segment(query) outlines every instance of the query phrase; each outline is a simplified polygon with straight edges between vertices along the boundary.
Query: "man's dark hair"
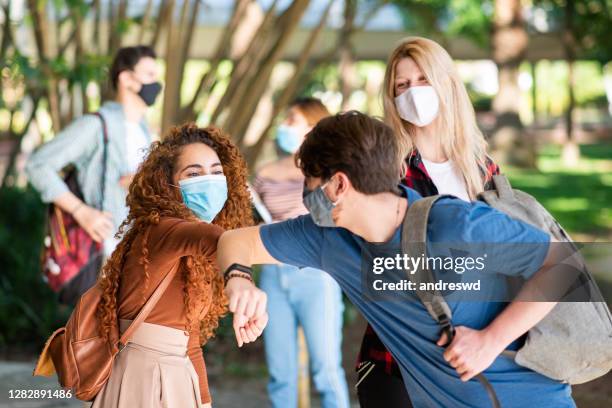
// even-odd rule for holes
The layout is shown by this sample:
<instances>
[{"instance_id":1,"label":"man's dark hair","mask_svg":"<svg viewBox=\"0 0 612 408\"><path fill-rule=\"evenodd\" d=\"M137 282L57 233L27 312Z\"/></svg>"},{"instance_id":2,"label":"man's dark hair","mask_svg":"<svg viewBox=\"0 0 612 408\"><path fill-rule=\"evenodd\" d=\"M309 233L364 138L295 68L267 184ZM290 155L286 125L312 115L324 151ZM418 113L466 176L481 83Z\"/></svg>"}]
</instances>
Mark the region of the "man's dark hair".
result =
<instances>
[{"instance_id":1,"label":"man's dark hair","mask_svg":"<svg viewBox=\"0 0 612 408\"><path fill-rule=\"evenodd\" d=\"M142 58L149 57L155 59L156 55L154 51L151 47L142 45L132 46L119 49L111 65L109 76L111 81L112 86L115 91L117 90L119 74L124 71L129 70L133 70L134 68Z\"/></svg>"},{"instance_id":2,"label":"man's dark hair","mask_svg":"<svg viewBox=\"0 0 612 408\"><path fill-rule=\"evenodd\" d=\"M306 177L317 177L327 180L338 171L344 172L348 177L356 190L365 194L375 194L385 192L396 192L400 179L400 166L397 139L390 127L385 125L382 121L356 111L350 111L322 119L307 135L296 156L296 162Z\"/></svg>"}]
</instances>

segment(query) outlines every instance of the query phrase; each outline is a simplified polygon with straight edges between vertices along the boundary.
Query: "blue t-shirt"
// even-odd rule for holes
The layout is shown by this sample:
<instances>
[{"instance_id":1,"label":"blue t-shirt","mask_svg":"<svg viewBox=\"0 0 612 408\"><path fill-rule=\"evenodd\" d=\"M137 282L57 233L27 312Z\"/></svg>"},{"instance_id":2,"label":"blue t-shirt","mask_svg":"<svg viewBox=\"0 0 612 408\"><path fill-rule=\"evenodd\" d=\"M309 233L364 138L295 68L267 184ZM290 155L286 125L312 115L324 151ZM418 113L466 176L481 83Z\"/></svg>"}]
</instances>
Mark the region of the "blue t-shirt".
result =
<instances>
[{"instance_id":1,"label":"blue t-shirt","mask_svg":"<svg viewBox=\"0 0 612 408\"><path fill-rule=\"evenodd\" d=\"M316 226L309 214L283 222L262 226L260 232L263 243L270 254L278 261L300 267L308 266L324 270L336 279L350 300L362 313L399 364L407 391L415 407L489 407L490 401L482 385L475 378L466 383L462 382L455 370L443 358L443 348L436 345L440 335L439 327L419 301L372 301L362 294L362 254L367 242L343 228L324 228ZM469 203L462 200L448 197L439 199L432 208L428 223L428 243L445 242L478 243L491 253L498 252L487 264L487 269L528 278L540 269L548 250L549 236L536 228L516 220L480 202ZM551 379L519 365L507 357L499 356L484 373L493 386L503 407L574 407L570 386ZM449 302L453 315L453 325L480 329L484 328L502 311L506 304L501 302ZM540 245L516 245L511 256L500 255L496 243L536 243ZM393 238L382 245L393 247L400 253L400 227ZM402 186L410 204L421 197L416 191ZM504 264L495 266L495 259Z\"/></svg>"}]
</instances>

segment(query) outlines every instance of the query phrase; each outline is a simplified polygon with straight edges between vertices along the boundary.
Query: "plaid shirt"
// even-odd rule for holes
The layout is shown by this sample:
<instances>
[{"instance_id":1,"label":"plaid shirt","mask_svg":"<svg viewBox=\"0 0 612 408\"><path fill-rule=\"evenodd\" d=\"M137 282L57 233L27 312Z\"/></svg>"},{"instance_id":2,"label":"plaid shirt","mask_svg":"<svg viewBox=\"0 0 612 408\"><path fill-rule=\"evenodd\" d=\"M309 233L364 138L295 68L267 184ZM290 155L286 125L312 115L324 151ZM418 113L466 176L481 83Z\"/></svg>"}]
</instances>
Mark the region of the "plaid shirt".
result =
<instances>
[{"instance_id":1,"label":"plaid shirt","mask_svg":"<svg viewBox=\"0 0 612 408\"><path fill-rule=\"evenodd\" d=\"M369 324L368 323L364 336L358 358L357 366L357 370L364 365L368 361L375 364L378 368L384 368L386 373L401 378L401 374L397 363ZM419 153L415 149L410 156L406 159L407 169L403 184L417 191L424 197L428 196L437 195L438 191L427 171ZM492 176L499 173L499 168L491 159L487 158L486 163L486 170L487 172L484 186L484 190L488 190L493 188L492 181Z\"/></svg>"}]
</instances>

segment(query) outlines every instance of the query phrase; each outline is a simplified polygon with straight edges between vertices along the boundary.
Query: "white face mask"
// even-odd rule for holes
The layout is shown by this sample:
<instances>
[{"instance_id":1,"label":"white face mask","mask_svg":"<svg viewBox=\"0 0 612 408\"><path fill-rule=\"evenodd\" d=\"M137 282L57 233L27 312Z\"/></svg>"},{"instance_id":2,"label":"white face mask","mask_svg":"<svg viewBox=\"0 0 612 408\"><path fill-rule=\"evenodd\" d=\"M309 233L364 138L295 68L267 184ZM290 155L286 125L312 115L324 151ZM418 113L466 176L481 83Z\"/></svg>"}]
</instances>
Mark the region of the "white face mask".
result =
<instances>
[{"instance_id":1,"label":"white face mask","mask_svg":"<svg viewBox=\"0 0 612 408\"><path fill-rule=\"evenodd\" d=\"M439 110L439 100L435 90L432 86L417 86L409 88L404 92L395 98L395 103L399 116L403 119L419 127L423 127L431 123L437 117Z\"/></svg>"}]
</instances>

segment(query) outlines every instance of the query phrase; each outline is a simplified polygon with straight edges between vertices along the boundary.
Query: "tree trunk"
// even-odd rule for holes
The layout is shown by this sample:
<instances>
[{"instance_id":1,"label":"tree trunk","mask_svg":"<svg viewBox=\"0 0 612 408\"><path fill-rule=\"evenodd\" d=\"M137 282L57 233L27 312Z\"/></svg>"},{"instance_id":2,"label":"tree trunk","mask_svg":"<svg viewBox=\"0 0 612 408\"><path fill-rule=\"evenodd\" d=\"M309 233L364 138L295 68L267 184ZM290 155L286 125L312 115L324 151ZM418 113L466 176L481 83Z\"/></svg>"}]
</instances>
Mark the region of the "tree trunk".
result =
<instances>
[{"instance_id":1,"label":"tree trunk","mask_svg":"<svg viewBox=\"0 0 612 408\"><path fill-rule=\"evenodd\" d=\"M195 0L192 7L190 0L185 0L182 6L179 24L175 25L173 20L168 20L167 28L168 34L166 48L166 76L165 83L164 102L162 116L162 134L165 134L171 126L181 123L185 120L182 116L181 111L181 92L184 72L196 26L197 17L199 10L200 0ZM172 8L168 11L172 13ZM181 44L181 46L176 46L176 44ZM190 121L195 118L189 118Z\"/></svg>"},{"instance_id":2,"label":"tree trunk","mask_svg":"<svg viewBox=\"0 0 612 408\"><path fill-rule=\"evenodd\" d=\"M169 16L166 27L167 31L166 49L166 53L165 57L166 61L165 86L163 97L163 107L161 127L162 131L163 136L174 123L177 107L174 101L178 101L180 96L181 75L178 71L179 66L176 62L180 56L180 48L175 46L180 36L180 28L176 26L174 16L174 1L172 0L168 6L168 12Z\"/></svg>"},{"instance_id":3,"label":"tree trunk","mask_svg":"<svg viewBox=\"0 0 612 408\"><path fill-rule=\"evenodd\" d=\"M46 92L49 105L49 111L51 118L53 131L58 133L62 126L60 111L60 102L59 97L58 82L53 73L48 63L48 49L46 41L49 37L48 22L44 3L36 0L28 0L28 6L33 23L34 36L37 49L39 63L44 74L47 80Z\"/></svg>"},{"instance_id":4,"label":"tree trunk","mask_svg":"<svg viewBox=\"0 0 612 408\"><path fill-rule=\"evenodd\" d=\"M575 83L574 67L575 63L576 47L576 40L573 31L574 7L574 0L567 0L565 10L565 20L563 36L563 43L566 60L568 67L568 80L567 84L568 92L568 105L565 114L566 138L562 151L562 160L565 166L577 166L580 156L579 148L574 139L573 132L574 123L573 118L573 113L575 105L574 87Z\"/></svg>"},{"instance_id":5,"label":"tree trunk","mask_svg":"<svg viewBox=\"0 0 612 408\"><path fill-rule=\"evenodd\" d=\"M142 18L141 25L138 37L139 44L143 44L145 35L149 28L152 14L153 4L153 0L147 0L147 5L146 3L145 11ZM200 0L195 0L198 1Z\"/></svg>"},{"instance_id":6,"label":"tree trunk","mask_svg":"<svg viewBox=\"0 0 612 408\"><path fill-rule=\"evenodd\" d=\"M496 115L496 125L492 137L492 146L495 159L502 165L509 164L524 167L533 167L535 163L535 151L534 147L524 134L524 129L519 116L519 110L521 94L518 82L519 68L526 51L528 39L523 18L520 0L496 0L493 26L492 45L493 59L498 68L499 90L493 101L493 109Z\"/></svg>"},{"instance_id":7,"label":"tree trunk","mask_svg":"<svg viewBox=\"0 0 612 408\"><path fill-rule=\"evenodd\" d=\"M181 77L183 76L187 60L189 57L189 53L197 24L197 22L201 0L194 0L194 3L190 11L189 16L185 15L181 25L182 30L181 42L182 46L180 50L179 71L181 73ZM180 108L180 101L178 101L177 107ZM176 120L180 122L179 118ZM177 109L177 115L179 110Z\"/></svg>"},{"instance_id":8,"label":"tree trunk","mask_svg":"<svg viewBox=\"0 0 612 408\"><path fill-rule=\"evenodd\" d=\"M536 125L538 121L537 98L537 91L538 93L537 84L537 61L535 61L530 64L532 80L531 92L532 98L532 105L533 125Z\"/></svg>"},{"instance_id":9,"label":"tree trunk","mask_svg":"<svg viewBox=\"0 0 612 408\"><path fill-rule=\"evenodd\" d=\"M7 3L0 6L2 9L4 20L2 28L2 39L0 45L0 61L6 61L6 54L9 46L12 42L11 23L10 19L11 11L11 2L7 2Z\"/></svg>"},{"instance_id":10,"label":"tree trunk","mask_svg":"<svg viewBox=\"0 0 612 408\"><path fill-rule=\"evenodd\" d=\"M74 27L75 39L74 38L75 46L75 65L78 66L84 63L84 55L86 52L83 35L83 17L79 8L80 7L75 7L71 10ZM85 81L81 81L75 85L78 87L79 97L81 100L80 112L73 112L73 115L78 116L89 112L88 103L86 90L87 84ZM71 98L75 98L75 92L72 92Z\"/></svg>"},{"instance_id":11,"label":"tree trunk","mask_svg":"<svg viewBox=\"0 0 612 408\"><path fill-rule=\"evenodd\" d=\"M152 37L150 45L152 48L156 49L161 37L161 33L165 26L169 24L169 21L172 17L170 12L171 8L173 11L174 0L162 0L159 6L158 13L157 17L155 21L155 30Z\"/></svg>"},{"instance_id":12,"label":"tree trunk","mask_svg":"<svg viewBox=\"0 0 612 408\"><path fill-rule=\"evenodd\" d=\"M102 54L102 47L103 42L101 36L102 30L101 26L102 22L102 14L100 0L93 0L92 6L94 15L93 26L93 33L92 40L95 44L94 48L97 54Z\"/></svg>"},{"instance_id":13,"label":"tree trunk","mask_svg":"<svg viewBox=\"0 0 612 408\"><path fill-rule=\"evenodd\" d=\"M110 55L114 55L121 46L123 33L123 25L127 18L128 0L120 0L116 10L113 6L114 1L109 4L112 18L108 19L111 23L109 27L109 40L107 54Z\"/></svg>"},{"instance_id":14,"label":"tree trunk","mask_svg":"<svg viewBox=\"0 0 612 408\"><path fill-rule=\"evenodd\" d=\"M329 47L326 54L322 57L310 62L304 71L307 72L314 72L319 68L333 63L339 56L340 45L343 40L342 33L342 26L334 44ZM375 16L380 9L388 3L388 1L378 1L365 13L361 24L355 26L350 32L350 36L352 37L358 32L362 31L370 20ZM297 89L296 94L302 93L304 89ZM303 79L300 82L304 84L308 81Z\"/></svg>"},{"instance_id":15,"label":"tree trunk","mask_svg":"<svg viewBox=\"0 0 612 408\"><path fill-rule=\"evenodd\" d=\"M246 87L242 84L250 82L253 78L254 73L264 54L267 49L266 44L270 42L269 37L272 27L279 19L275 17L277 0L275 0L268 10L252 39L248 47L235 63L227 89L214 111L211 117L211 123L216 123L226 108L230 109L236 102L240 100L246 91Z\"/></svg>"},{"instance_id":16,"label":"tree trunk","mask_svg":"<svg viewBox=\"0 0 612 408\"><path fill-rule=\"evenodd\" d=\"M324 27L329 15L334 0L330 0L317 26L312 31L304 47L300 53L300 57L296 63L295 70L292 76L275 102L272 113L267 125L259 136L256 143L246 152L245 157L250 171L254 170L258 158L267 140L267 136L273 126L274 120L287 106L296 95L299 81L303 76L304 71L308 61Z\"/></svg>"},{"instance_id":17,"label":"tree trunk","mask_svg":"<svg viewBox=\"0 0 612 408\"><path fill-rule=\"evenodd\" d=\"M196 110L196 105L202 93L210 93L215 82L217 70L222 60L228 56L228 51L231 45L232 37L244 15L250 0L237 0L231 17L227 25L224 30L213 57L210 62L210 66L206 73L201 78L198 86L192 97L190 102L181 112L179 117L181 121L194 121L197 115Z\"/></svg>"},{"instance_id":18,"label":"tree trunk","mask_svg":"<svg viewBox=\"0 0 612 408\"><path fill-rule=\"evenodd\" d=\"M339 67L340 89L342 97L341 110L343 111L348 110L349 106L350 98L356 86L357 76L354 52L351 42L351 38L354 30L354 24L357 8L356 0L345 0L344 21L340 34L339 47L340 58Z\"/></svg>"},{"instance_id":19,"label":"tree trunk","mask_svg":"<svg viewBox=\"0 0 612 408\"><path fill-rule=\"evenodd\" d=\"M295 0L283 14L277 28L276 34L277 38L272 47L257 69L254 78L258 78L246 90L244 96L240 99L239 104L233 106L228 119L225 125L228 131L240 145L251 119L257 107L259 99L265 91L274 67L282 55L291 36L298 25L305 10L309 4L311 0Z\"/></svg>"}]
</instances>

